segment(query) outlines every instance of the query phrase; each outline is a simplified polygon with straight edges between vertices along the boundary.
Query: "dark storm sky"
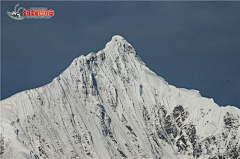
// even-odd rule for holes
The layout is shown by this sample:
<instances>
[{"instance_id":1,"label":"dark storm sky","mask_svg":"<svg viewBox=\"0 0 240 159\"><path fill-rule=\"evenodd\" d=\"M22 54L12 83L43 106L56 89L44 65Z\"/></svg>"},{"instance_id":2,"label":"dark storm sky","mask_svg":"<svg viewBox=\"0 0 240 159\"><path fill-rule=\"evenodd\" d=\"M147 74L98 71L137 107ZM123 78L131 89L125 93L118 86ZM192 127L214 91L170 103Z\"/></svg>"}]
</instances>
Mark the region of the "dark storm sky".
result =
<instances>
[{"instance_id":1,"label":"dark storm sky","mask_svg":"<svg viewBox=\"0 0 240 159\"><path fill-rule=\"evenodd\" d=\"M7 2L2 2L1 15L1 98L4 99L12 95L21 91L42 86L50 82L64 70L69 66L73 59L81 55L85 55L91 52L96 52L104 48L105 44L110 40L112 36L118 34L124 37L136 50L138 54L143 60L149 68L165 79L169 84L190 89L195 89L199 90L202 96L213 98L217 104L222 106L229 105L233 105L240 108L240 2ZM49 20L27 20L17 21L9 18L5 12L12 11L14 7L17 3L22 7L27 9L31 7L45 7L55 10L55 16Z\"/></svg>"}]
</instances>

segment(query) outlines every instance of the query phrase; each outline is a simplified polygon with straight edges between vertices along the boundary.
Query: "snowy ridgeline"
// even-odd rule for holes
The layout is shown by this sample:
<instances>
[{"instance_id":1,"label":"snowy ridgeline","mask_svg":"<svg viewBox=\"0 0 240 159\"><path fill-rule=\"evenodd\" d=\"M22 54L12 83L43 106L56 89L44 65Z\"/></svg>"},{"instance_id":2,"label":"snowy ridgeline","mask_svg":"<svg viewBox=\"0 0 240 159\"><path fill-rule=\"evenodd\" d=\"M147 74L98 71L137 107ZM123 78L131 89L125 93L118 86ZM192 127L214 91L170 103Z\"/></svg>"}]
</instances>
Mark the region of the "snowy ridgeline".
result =
<instances>
[{"instance_id":1,"label":"snowy ridgeline","mask_svg":"<svg viewBox=\"0 0 240 159\"><path fill-rule=\"evenodd\" d=\"M232 106L220 107L211 99L201 97L198 91L194 90L180 89L170 85L163 79L147 68L132 46L120 36L114 36L104 49L98 52L76 58L67 69L50 83L42 87L18 93L5 100L1 101L0 158L8 159L37 158L54 158L58 159L83 158L99 158L103 159L114 158L160 158L164 159L187 158L230 158L235 159L240 157L240 110Z\"/></svg>"}]
</instances>

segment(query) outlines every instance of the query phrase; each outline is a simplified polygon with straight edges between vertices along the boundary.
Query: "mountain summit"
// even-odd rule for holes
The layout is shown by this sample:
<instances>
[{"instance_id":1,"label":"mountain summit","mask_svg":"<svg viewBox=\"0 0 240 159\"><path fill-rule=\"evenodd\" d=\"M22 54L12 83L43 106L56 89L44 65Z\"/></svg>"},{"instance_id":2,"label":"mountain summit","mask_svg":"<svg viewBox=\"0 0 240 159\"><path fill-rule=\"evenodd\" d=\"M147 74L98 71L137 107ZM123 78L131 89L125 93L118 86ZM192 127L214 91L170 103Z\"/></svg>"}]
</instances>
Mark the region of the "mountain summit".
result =
<instances>
[{"instance_id":1,"label":"mountain summit","mask_svg":"<svg viewBox=\"0 0 240 159\"><path fill-rule=\"evenodd\" d=\"M99 158L103 159L118 158L154 158L158 159L199 158L230 158L235 159L240 157L240 109L231 106L220 107L212 100L201 96L198 91L179 88L170 85L162 78L158 76L148 68L137 54L134 48L123 37L116 35L106 44L105 48L97 53L91 53L86 56L81 56L73 60L70 66L50 83L44 86L18 93L5 100L1 101L0 157L6 159L12 158L16 159L29 158L37 159L42 158L58 159L83 158Z\"/></svg>"}]
</instances>

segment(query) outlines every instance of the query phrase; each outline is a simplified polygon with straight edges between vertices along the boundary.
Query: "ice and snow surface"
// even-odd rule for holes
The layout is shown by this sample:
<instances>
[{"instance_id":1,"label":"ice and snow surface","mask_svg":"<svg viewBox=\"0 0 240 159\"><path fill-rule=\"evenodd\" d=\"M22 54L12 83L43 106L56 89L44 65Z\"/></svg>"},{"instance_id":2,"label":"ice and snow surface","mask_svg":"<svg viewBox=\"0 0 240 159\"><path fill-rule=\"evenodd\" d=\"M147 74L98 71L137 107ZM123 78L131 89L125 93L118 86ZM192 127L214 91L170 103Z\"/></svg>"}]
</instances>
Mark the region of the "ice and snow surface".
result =
<instances>
[{"instance_id":1,"label":"ice and snow surface","mask_svg":"<svg viewBox=\"0 0 240 159\"><path fill-rule=\"evenodd\" d=\"M176 158L211 158L215 157L238 158L240 151L240 136L239 123L240 109L231 106L220 107L211 99L202 97L198 91L177 88L171 85L151 71L137 55L133 47L123 37L116 35L106 44L105 48L97 53L91 53L86 56L81 56L73 60L70 66L50 83L42 87L18 93L7 99L1 101L1 114L0 141L1 145L0 156L4 158L81 158Z\"/></svg>"}]
</instances>

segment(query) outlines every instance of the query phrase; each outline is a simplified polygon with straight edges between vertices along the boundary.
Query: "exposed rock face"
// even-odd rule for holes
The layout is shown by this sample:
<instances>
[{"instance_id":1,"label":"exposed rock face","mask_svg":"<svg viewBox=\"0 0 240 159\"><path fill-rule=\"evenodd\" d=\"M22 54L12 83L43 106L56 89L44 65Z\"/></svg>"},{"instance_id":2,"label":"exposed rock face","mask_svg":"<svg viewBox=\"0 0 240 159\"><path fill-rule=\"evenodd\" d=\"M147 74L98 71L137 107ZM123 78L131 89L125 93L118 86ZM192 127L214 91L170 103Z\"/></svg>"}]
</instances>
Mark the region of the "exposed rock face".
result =
<instances>
[{"instance_id":1,"label":"exposed rock face","mask_svg":"<svg viewBox=\"0 0 240 159\"><path fill-rule=\"evenodd\" d=\"M104 159L111 158L172 158L230 158L235 159L240 157L240 124L239 120L240 110L232 106L220 107L211 99L201 97L198 91L192 90L180 89L170 85L163 79L147 68L130 44L120 36L114 36L104 49L96 53L91 53L85 57L81 56L75 59L67 69L50 83L42 87L19 93L1 102L0 156L7 159L12 158L100 158Z\"/></svg>"}]
</instances>

